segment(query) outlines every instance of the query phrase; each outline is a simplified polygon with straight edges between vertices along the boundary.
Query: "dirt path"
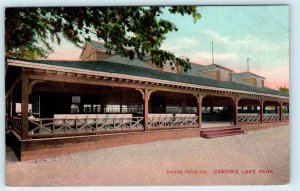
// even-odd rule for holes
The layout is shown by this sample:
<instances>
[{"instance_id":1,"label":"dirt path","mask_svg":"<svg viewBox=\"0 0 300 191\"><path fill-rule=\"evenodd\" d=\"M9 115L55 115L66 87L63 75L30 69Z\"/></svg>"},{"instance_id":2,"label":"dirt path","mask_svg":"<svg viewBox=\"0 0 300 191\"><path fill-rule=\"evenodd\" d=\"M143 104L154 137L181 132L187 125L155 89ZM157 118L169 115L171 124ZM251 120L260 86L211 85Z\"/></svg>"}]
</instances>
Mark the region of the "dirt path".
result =
<instances>
[{"instance_id":1,"label":"dirt path","mask_svg":"<svg viewBox=\"0 0 300 191\"><path fill-rule=\"evenodd\" d=\"M286 184L289 180L289 127L277 127L253 132L243 135L206 140L202 138L189 138L177 140L171 140L142 144L123 146L92 151L77 153L55 158L50 158L46 160L19 162L14 155L10 148L7 148L6 165L6 184L12 186L58 186L125 185L202 185L271 184Z\"/></svg>"}]
</instances>

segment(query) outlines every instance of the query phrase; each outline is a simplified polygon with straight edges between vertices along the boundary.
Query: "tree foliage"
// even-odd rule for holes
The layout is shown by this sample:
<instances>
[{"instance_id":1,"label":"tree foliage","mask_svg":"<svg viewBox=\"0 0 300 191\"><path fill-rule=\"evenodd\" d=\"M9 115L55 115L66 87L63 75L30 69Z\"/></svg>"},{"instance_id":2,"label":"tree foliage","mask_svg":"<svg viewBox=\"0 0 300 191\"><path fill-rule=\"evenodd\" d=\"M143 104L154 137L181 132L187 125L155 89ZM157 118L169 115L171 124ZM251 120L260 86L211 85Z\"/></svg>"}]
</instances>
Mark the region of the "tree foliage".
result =
<instances>
[{"instance_id":1,"label":"tree foliage","mask_svg":"<svg viewBox=\"0 0 300 191\"><path fill-rule=\"evenodd\" d=\"M278 89L280 92L289 93L289 88L288 88L284 86L280 87Z\"/></svg>"},{"instance_id":2,"label":"tree foliage","mask_svg":"<svg viewBox=\"0 0 300 191\"><path fill-rule=\"evenodd\" d=\"M105 42L105 47L121 55L132 59L135 57L142 58L147 55L150 55L152 60L157 66L162 67L167 60L174 60L176 65L181 66L186 70L190 68L189 60L175 57L173 53L160 49L162 43L166 38L167 33L178 30L174 23L160 17L163 13L164 7L45 7L41 8L7 8L5 11L5 23L6 31L5 35L6 57L34 59L41 58L46 58L53 50L49 43L49 39L59 44L62 38L66 39L77 46L81 47L85 41L89 41L93 36ZM201 17L194 6L175 6L166 8L171 14L191 15L195 22Z\"/></svg>"}]
</instances>

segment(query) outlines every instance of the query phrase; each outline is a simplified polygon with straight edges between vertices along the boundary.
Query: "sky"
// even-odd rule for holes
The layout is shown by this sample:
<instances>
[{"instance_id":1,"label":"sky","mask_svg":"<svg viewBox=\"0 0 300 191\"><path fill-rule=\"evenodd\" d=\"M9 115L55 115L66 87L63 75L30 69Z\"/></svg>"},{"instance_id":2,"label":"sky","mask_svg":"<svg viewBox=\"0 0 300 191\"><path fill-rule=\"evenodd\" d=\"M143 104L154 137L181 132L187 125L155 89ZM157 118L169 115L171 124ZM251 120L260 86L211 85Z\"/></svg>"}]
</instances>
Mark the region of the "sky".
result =
<instances>
[{"instance_id":1,"label":"sky","mask_svg":"<svg viewBox=\"0 0 300 191\"><path fill-rule=\"evenodd\" d=\"M201 6L197 8L202 17L195 23L191 16L184 16L171 14L166 11L161 17L169 20L175 24L179 30L176 32L168 33L165 40L162 45L162 49L170 51L179 57L181 56L188 57L192 63L207 65L212 63L212 41L214 44L214 63L232 69L236 72L243 72L247 70L247 58L249 58L249 64L250 72L266 77L265 86L275 89L282 86L289 87L289 6ZM77 48L73 45L63 40L61 46L53 44L55 50L53 54L49 55L48 59L61 60L78 60L82 49Z\"/></svg>"}]
</instances>

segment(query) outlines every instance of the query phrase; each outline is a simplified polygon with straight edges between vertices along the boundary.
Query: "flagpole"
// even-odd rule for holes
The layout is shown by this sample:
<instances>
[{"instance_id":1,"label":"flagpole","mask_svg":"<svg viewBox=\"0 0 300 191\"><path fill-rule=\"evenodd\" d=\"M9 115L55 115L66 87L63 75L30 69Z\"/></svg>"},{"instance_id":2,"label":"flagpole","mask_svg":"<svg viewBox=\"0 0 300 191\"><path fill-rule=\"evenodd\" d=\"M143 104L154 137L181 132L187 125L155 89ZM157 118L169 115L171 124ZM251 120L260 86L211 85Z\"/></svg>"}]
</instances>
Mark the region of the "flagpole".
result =
<instances>
[{"instance_id":1,"label":"flagpole","mask_svg":"<svg viewBox=\"0 0 300 191\"><path fill-rule=\"evenodd\" d=\"M247 72L249 72L249 58L247 58Z\"/></svg>"}]
</instances>

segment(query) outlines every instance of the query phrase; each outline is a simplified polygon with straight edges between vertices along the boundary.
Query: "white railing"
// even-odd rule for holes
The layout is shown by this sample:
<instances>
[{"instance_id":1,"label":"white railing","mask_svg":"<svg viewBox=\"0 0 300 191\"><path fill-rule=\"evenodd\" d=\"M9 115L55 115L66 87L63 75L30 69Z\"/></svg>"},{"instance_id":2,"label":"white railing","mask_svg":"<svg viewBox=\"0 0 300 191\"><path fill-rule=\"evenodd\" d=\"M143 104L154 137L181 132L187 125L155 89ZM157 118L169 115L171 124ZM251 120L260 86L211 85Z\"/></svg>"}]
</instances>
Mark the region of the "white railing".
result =
<instances>
[{"instance_id":1,"label":"white railing","mask_svg":"<svg viewBox=\"0 0 300 191\"><path fill-rule=\"evenodd\" d=\"M184 114L176 114L174 117L173 114L149 114L149 118L148 125L149 128L173 128L192 127L197 127L198 125L198 120L197 122L198 117L193 114L188 115Z\"/></svg>"},{"instance_id":2,"label":"white railing","mask_svg":"<svg viewBox=\"0 0 300 191\"><path fill-rule=\"evenodd\" d=\"M67 133L88 132L106 131L108 132L114 130L121 130L142 129L144 128L142 123L143 121L143 117L126 117L120 118L109 118L70 118L64 119L48 118L44 118L33 120L29 120L30 128L29 134L52 134Z\"/></svg>"},{"instance_id":3,"label":"white railing","mask_svg":"<svg viewBox=\"0 0 300 191\"><path fill-rule=\"evenodd\" d=\"M289 119L289 113L283 113L282 116L282 121L288 121Z\"/></svg>"},{"instance_id":4,"label":"white railing","mask_svg":"<svg viewBox=\"0 0 300 191\"><path fill-rule=\"evenodd\" d=\"M260 121L260 114L256 113L238 113L238 116L237 121L240 123L258 122Z\"/></svg>"},{"instance_id":5,"label":"white railing","mask_svg":"<svg viewBox=\"0 0 300 191\"><path fill-rule=\"evenodd\" d=\"M263 121L267 122L274 121L279 121L280 119L280 118L279 114L263 114Z\"/></svg>"}]
</instances>

